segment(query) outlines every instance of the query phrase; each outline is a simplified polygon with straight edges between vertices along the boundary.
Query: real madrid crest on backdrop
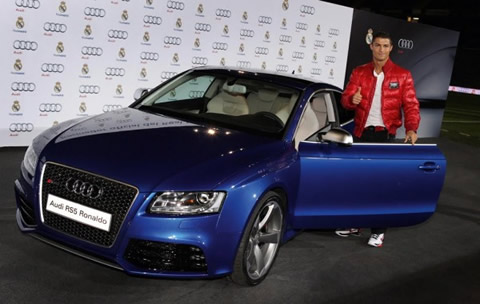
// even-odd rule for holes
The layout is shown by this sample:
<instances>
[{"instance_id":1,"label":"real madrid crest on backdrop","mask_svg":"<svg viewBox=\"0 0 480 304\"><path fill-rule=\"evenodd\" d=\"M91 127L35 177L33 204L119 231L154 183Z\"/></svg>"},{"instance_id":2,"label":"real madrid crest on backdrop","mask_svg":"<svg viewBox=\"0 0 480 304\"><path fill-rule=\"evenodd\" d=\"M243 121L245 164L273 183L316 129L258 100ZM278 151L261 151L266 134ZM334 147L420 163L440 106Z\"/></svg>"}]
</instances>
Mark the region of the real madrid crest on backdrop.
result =
<instances>
[{"instance_id":1,"label":"real madrid crest on backdrop","mask_svg":"<svg viewBox=\"0 0 480 304\"><path fill-rule=\"evenodd\" d=\"M1 48L3 77L1 94L0 145L28 145L33 137L43 130L64 120L112 111L132 104L134 91L138 88L151 88L189 68L206 65L229 66L298 74L343 87L353 9L313 0L264 0L228 1L216 0L190 1L140 0L132 1L120 0L106 1L86 0L82 1L64 0L5 0L2 8L1 29L5 45ZM399 46L408 49L414 46L408 41L399 41ZM190 92L194 97L199 92Z\"/></svg>"}]
</instances>

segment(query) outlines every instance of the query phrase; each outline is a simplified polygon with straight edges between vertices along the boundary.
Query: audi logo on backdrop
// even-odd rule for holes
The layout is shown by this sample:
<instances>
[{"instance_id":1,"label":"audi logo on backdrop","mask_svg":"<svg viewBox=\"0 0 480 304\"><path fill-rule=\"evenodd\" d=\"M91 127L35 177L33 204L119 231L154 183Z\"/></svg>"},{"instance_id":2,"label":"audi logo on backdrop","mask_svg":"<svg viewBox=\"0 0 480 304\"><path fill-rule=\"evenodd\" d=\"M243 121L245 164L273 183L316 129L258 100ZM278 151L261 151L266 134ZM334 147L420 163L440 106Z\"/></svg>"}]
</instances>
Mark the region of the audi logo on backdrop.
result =
<instances>
[{"instance_id":1,"label":"audi logo on backdrop","mask_svg":"<svg viewBox=\"0 0 480 304\"><path fill-rule=\"evenodd\" d=\"M156 25L160 25L162 22L162 18L158 16L155 16L145 15L143 19L144 23Z\"/></svg>"},{"instance_id":2,"label":"audi logo on backdrop","mask_svg":"<svg viewBox=\"0 0 480 304\"><path fill-rule=\"evenodd\" d=\"M240 68L250 68L251 66L251 62L249 61L237 61L236 66Z\"/></svg>"},{"instance_id":3,"label":"audi logo on backdrop","mask_svg":"<svg viewBox=\"0 0 480 304\"><path fill-rule=\"evenodd\" d=\"M65 187L68 191L88 198L95 199L99 198L102 194L104 189L100 187L95 184L94 184L70 177L65 183Z\"/></svg>"},{"instance_id":4,"label":"audi logo on backdrop","mask_svg":"<svg viewBox=\"0 0 480 304\"><path fill-rule=\"evenodd\" d=\"M311 70L311 74L314 75L321 75L322 73L322 69L318 68L312 68Z\"/></svg>"},{"instance_id":5,"label":"audi logo on backdrop","mask_svg":"<svg viewBox=\"0 0 480 304\"><path fill-rule=\"evenodd\" d=\"M42 112L60 112L62 109L62 105L58 103L41 103L39 107L39 111Z\"/></svg>"},{"instance_id":6,"label":"audi logo on backdrop","mask_svg":"<svg viewBox=\"0 0 480 304\"><path fill-rule=\"evenodd\" d=\"M307 30L308 28L308 24L299 22L297 22L296 25L296 29L301 30Z\"/></svg>"},{"instance_id":7,"label":"audi logo on backdrop","mask_svg":"<svg viewBox=\"0 0 480 304\"><path fill-rule=\"evenodd\" d=\"M194 56L196 57L192 57L192 64L199 65L207 65L208 63L208 58L206 57L200 57Z\"/></svg>"},{"instance_id":8,"label":"audi logo on backdrop","mask_svg":"<svg viewBox=\"0 0 480 304\"><path fill-rule=\"evenodd\" d=\"M64 65L62 64L44 63L41 67L42 72L46 72L61 73L64 71Z\"/></svg>"},{"instance_id":9,"label":"audi logo on backdrop","mask_svg":"<svg viewBox=\"0 0 480 304\"><path fill-rule=\"evenodd\" d=\"M143 52L140 54L140 58L143 60L148 60L157 61L159 59L159 55L158 53L150 52Z\"/></svg>"},{"instance_id":10,"label":"audi logo on backdrop","mask_svg":"<svg viewBox=\"0 0 480 304\"><path fill-rule=\"evenodd\" d=\"M82 46L81 52L83 55L100 56L103 54L103 49L99 47L90 47L84 46L83 48Z\"/></svg>"},{"instance_id":11,"label":"audi logo on backdrop","mask_svg":"<svg viewBox=\"0 0 480 304\"><path fill-rule=\"evenodd\" d=\"M308 14L312 15L315 14L315 8L311 6L303 5L300 8L300 12L304 14Z\"/></svg>"},{"instance_id":12,"label":"audi logo on backdrop","mask_svg":"<svg viewBox=\"0 0 480 304\"><path fill-rule=\"evenodd\" d=\"M268 55L269 51L269 49L264 47L256 47L255 50L255 54L264 55Z\"/></svg>"},{"instance_id":13,"label":"audi logo on backdrop","mask_svg":"<svg viewBox=\"0 0 480 304\"><path fill-rule=\"evenodd\" d=\"M109 38L120 39L127 39L128 37L128 32L120 30L116 30L110 29L108 32L108 36Z\"/></svg>"},{"instance_id":14,"label":"audi logo on backdrop","mask_svg":"<svg viewBox=\"0 0 480 304\"><path fill-rule=\"evenodd\" d=\"M399 48L405 49L409 49L409 50L413 49L414 45L414 44L413 40L404 39L400 39L397 44Z\"/></svg>"},{"instance_id":15,"label":"audi logo on backdrop","mask_svg":"<svg viewBox=\"0 0 480 304\"><path fill-rule=\"evenodd\" d=\"M176 72L168 71L163 71L161 74L161 79L165 79L163 80L169 79L173 77L177 74Z\"/></svg>"},{"instance_id":16,"label":"audi logo on backdrop","mask_svg":"<svg viewBox=\"0 0 480 304\"><path fill-rule=\"evenodd\" d=\"M276 71L279 72L288 72L289 68L289 66L288 65L278 64L276 67Z\"/></svg>"},{"instance_id":17,"label":"audi logo on backdrop","mask_svg":"<svg viewBox=\"0 0 480 304\"><path fill-rule=\"evenodd\" d=\"M319 40L315 40L314 45L316 47L321 47L321 48L325 47L326 44L325 41Z\"/></svg>"},{"instance_id":18,"label":"audi logo on backdrop","mask_svg":"<svg viewBox=\"0 0 480 304\"><path fill-rule=\"evenodd\" d=\"M212 48L215 50L222 50L224 51L228 49L228 45L227 43L219 42L216 42L212 43Z\"/></svg>"},{"instance_id":19,"label":"audi logo on backdrop","mask_svg":"<svg viewBox=\"0 0 480 304\"><path fill-rule=\"evenodd\" d=\"M245 37L254 37L255 33L253 30L245 29L241 29L240 32L240 36Z\"/></svg>"},{"instance_id":20,"label":"audi logo on backdrop","mask_svg":"<svg viewBox=\"0 0 480 304\"><path fill-rule=\"evenodd\" d=\"M217 15L215 16L229 18L231 17L231 11L227 9L217 9L215 13Z\"/></svg>"},{"instance_id":21,"label":"audi logo on backdrop","mask_svg":"<svg viewBox=\"0 0 480 304\"><path fill-rule=\"evenodd\" d=\"M105 17L106 13L106 12L104 9L91 7L86 7L84 10L84 14L88 16L95 17Z\"/></svg>"},{"instance_id":22,"label":"audi logo on backdrop","mask_svg":"<svg viewBox=\"0 0 480 304\"><path fill-rule=\"evenodd\" d=\"M183 40L179 37L169 36L165 36L164 39L164 44L171 45L181 45L182 41Z\"/></svg>"},{"instance_id":23,"label":"audi logo on backdrop","mask_svg":"<svg viewBox=\"0 0 480 304\"><path fill-rule=\"evenodd\" d=\"M199 98L203 97L204 93L204 91L190 91L189 93L189 97L192 98Z\"/></svg>"},{"instance_id":24,"label":"audi logo on backdrop","mask_svg":"<svg viewBox=\"0 0 480 304\"><path fill-rule=\"evenodd\" d=\"M325 56L325 62L328 63L335 63L336 61L336 57L332 56Z\"/></svg>"},{"instance_id":25,"label":"audi logo on backdrop","mask_svg":"<svg viewBox=\"0 0 480 304\"><path fill-rule=\"evenodd\" d=\"M12 132L32 132L34 128L34 125L31 123L12 123L11 125L10 123L9 130Z\"/></svg>"},{"instance_id":26,"label":"audi logo on backdrop","mask_svg":"<svg viewBox=\"0 0 480 304\"><path fill-rule=\"evenodd\" d=\"M38 43L34 41L19 40L15 40L13 44L13 46L15 49L22 50L29 50L36 51L38 47Z\"/></svg>"},{"instance_id":27,"label":"audi logo on backdrop","mask_svg":"<svg viewBox=\"0 0 480 304\"><path fill-rule=\"evenodd\" d=\"M100 87L96 85L80 85L79 88L79 92L82 94L99 94L100 92Z\"/></svg>"},{"instance_id":28,"label":"audi logo on backdrop","mask_svg":"<svg viewBox=\"0 0 480 304\"><path fill-rule=\"evenodd\" d=\"M14 91L33 92L36 88L36 87L35 83L27 82L13 82L11 85L11 89Z\"/></svg>"},{"instance_id":29,"label":"audi logo on backdrop","mask_svg":"<svg viewBox=\"0 0 480 304\"><path fill-rule=\"evenodd\" d=\"M272 17L264 16L259 16L258 18L258 22L262 24L271 24L273 21Z\"/></svg>"},{"instance_id":30,"label":"audi logo on backdrop","mask_svg":"<svg viewBox=\"0 0 480 304\"><path fill-rule=\"evenodd\" d=\"M125 69L122 68L108 67L105 70L105 74L108 76L118 76L123 77L125 74Z\"/></svg>"},{"instance_id":31,"label":"audi logo on backdrop","mask_svg":"<svg viewBox=\"0 0 480 304\"><path fill-rule=\"evenodd\" d=\"M286 35L280 35L279 40L282 42L291 43L292 41L292 36Z\"/></svg>"},{"instance_id":32,"label":"audi logo on backdrop","mask_svg":"<svg viewBox=\"0 0 480 304\"><path fill-rule=\"evenodd\" d=\"M46 22L45 24L44 22L44 27L43 27L45 31L54 32L58 32L62 33L66 32L67 28L68 27L64 24L58 23Z\"/></svg>"},{"instance_id":33,"label":"audi logo on backdrop","mask_svg":"<svg viewBox=\"0 0 480 304\"><path fill-rule=\"evenodd\" d=\"M184 10L185 6L186 5L182 2L176 1L168 1L167 4L167 8L171 9L180 10Z\"/></svg>"},{"instance_id":34,"label":"audi logo on backdrop","mask_svg":"<svg viewBox=\"0 0 480 304\"><path fill-rule=\"evenodd\" d=\"M38 0L16 0L15 3L17 7L31 8L38 9L40 6L40 1Z\"/></svg>"},{"instance_id":35,"label":"audi logo on backdrop","mask_svg":"<svg viewBox=\"0 0 480 304\"><path fill-rule=\"evenodd\" d=\"M303 52L294 51L292 54L292 58L299 59L304 59L304 55L305 56Z\"/></svg>"},{"instance_id":36,"label":"audi logo on backdrop","mask_svg":"<svg viewBox=\"0 0 480 304\"><path fill-rule=\"evenodd\" d=\"M200 31L206 32L210 32L212 27L210 24L202 23L196 23L195 26L195 30Z\"/></svg>"},{"instance_id":37,"label":"audi logo on backdrop","mask_svg":"<svg viewBox=\"0 0 480 304\"><path fill-rule=\"evenodd\" d=\"M340 34L340 30L335 28L331 28L328 30L328 34L334 36L338 36Z\"/></svg>"},{"instance_id":38,"label":"audi logo on backdrop","mask_svg":"<svg viewBox=\"0 0 480 304\"><path fill-rule=\"evenodd\" d=\"M108 112L116 110L122 108L122 106L118 104L105 104L103 107L103 112Z\"/></svg>"}]
</instances>

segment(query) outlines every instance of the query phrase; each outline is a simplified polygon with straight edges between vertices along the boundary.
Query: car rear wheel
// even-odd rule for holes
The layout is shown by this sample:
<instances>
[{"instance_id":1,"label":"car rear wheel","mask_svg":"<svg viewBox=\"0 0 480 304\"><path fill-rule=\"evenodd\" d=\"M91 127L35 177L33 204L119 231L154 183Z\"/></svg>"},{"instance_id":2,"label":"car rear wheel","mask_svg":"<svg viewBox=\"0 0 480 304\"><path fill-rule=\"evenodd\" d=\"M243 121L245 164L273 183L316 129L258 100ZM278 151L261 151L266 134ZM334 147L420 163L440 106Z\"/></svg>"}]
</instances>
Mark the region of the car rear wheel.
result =
<instances>
[{"instance_id":1,"label":"car rear wheel","mask_svg":"<svg viewBox=\"0 0 480 304\"><path fill-rule=\"evenodd\" d=\"M272 266L278 252L283 233L284 221L284 203L281 197L276 192L268 192L257 205L251 217L244 233L235 259L234 270L230 278L235 282L242 285L256 285L262 281L267 275Z\"/></svg>"}]
</instances>

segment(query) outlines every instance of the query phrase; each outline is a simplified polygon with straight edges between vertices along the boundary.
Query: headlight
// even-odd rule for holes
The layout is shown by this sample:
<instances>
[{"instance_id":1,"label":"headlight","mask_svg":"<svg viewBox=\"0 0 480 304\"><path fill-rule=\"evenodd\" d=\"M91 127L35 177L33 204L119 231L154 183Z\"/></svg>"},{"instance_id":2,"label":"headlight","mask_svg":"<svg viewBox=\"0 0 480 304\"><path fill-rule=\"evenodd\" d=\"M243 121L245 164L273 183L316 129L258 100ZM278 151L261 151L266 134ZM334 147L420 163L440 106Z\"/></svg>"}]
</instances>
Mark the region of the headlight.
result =
<instances>
[{"instance_id":1,"label":"headlight","mask_svg":"<svg viewBox=\"0 0 480 304\"><path fill-rule=\"evenodd\" d=\"M225 192L164 192L156 195L153 199L149 207L149 213L164 214L189 215L197 214L214 213L219 212L223 203L225 196Z\"/></svg>"},{"instance_id":2,"label":"headlight","mask_svg":"<svg viewBox=\"0 0 480 304\"><path fill-rule=\"evenodd\" d=\"M33 147L33 142L28 148L25 154L23 162L23 165L30 176L30 178L34 176L37 163L38 159L38 156L35 151Z\"/></svg>"}]
</instances>

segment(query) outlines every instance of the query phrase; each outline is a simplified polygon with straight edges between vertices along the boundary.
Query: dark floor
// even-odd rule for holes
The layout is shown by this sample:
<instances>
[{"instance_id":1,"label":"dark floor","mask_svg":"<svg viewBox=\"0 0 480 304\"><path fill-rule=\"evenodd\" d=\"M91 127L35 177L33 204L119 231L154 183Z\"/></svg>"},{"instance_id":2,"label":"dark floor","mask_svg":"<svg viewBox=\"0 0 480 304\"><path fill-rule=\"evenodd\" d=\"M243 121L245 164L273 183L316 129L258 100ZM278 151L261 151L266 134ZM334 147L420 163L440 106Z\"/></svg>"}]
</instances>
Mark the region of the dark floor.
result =
<instances>
[{"instance_id":1,"label":"dark floor","mask_svg":"<svg viewBox=\"0 0 480 304\"><path fill-rule=\"evenodd\" d=\"M267 279L259 286L251 288L241 288L225 279L207 280L175 280L138 278L85 260L49 246L19 232L16 226L13 181L17 176L24 149L14 148L0 148L0 286L0 303L9 303L188 303L403 303L480 303L480 149L457 143L441 138L438 142L448 161L447 177L436 214L426 223L408 228L390 229L387 234L385 246L379 249L366 247L367 234L360 238L338 238L330 231L316 231L304 232L282 247L275 264Z\"/></svg>"}]
</instances>

